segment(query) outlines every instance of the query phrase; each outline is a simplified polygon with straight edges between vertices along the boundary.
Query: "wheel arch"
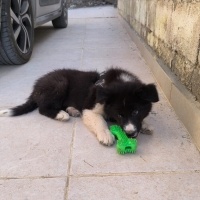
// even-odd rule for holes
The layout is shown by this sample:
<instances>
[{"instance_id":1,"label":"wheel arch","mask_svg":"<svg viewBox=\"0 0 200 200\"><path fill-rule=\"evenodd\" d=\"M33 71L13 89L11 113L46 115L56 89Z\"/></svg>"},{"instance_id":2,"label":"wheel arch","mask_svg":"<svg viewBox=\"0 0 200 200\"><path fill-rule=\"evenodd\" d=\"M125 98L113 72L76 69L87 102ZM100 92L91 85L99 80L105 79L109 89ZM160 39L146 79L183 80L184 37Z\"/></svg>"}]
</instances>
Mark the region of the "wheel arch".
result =
<instances>
[{"instance_id":1,"label":"wheel arch","mask_svg":"<svg viewBox=\"0 0 200 200\"><path fill-rule=\"evenodd\" d=\"M33 15L34 27L36 27L36 1L35 0L31 0L32 11Z\"/></svg>"},{"instance_id":2,"label":"wheel arch","mask_svg":"<svg viewBox=\"0 0 200 200\"><path fill-rule=\"evenodd\" d=\"M0 31L1 29L1 9L0 10ZM0 8L3 8L2 7L2 0L0 0Z\"/></svg>"}]
</instances>

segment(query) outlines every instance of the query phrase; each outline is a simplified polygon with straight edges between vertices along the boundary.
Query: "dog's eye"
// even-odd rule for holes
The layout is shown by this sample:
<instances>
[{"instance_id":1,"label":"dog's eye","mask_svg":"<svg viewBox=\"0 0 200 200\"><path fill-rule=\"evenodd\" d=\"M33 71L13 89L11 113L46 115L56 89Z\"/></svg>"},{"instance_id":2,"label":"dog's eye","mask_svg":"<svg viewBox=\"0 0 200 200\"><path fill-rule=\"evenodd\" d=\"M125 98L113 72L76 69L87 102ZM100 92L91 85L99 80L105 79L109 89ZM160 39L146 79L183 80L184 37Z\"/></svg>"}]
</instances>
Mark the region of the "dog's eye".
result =
<instances>
[{"instance_id":1,"label":"dog's eye","mask_svg":"<svg viewBox=\"0 0 200 200\"><path fill-rule=\"evenodd\" d=\"M138 114L138 110L134 110L132 113L132 116L136 116Z\"/></svg>"}]
</instances>

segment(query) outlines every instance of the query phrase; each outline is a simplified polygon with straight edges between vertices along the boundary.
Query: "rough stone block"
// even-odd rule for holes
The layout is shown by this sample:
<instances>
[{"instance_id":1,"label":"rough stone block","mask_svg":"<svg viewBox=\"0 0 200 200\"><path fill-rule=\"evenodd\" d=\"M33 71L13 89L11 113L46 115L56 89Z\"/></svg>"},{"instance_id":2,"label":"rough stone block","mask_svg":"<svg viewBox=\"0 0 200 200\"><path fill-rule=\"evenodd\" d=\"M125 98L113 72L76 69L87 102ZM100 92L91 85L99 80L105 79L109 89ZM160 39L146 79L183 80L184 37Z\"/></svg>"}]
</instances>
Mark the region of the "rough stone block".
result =
<instances>
[{"instance_id":1,"label":"rough stone block","mask_svg":"<svg viewBox=\"0 0 200 200\"><path fill-rule=\"evenodd\" d=\"M146 25L150 32L154 32L155 30L155 26L156 14L156 10L157 0L149 0L145 2L147 3L146 7Z\"/></svg>"},{"instance_id":2,"label":"rough stone block","mask_svg":"<svg viewBox=\"0 0 200 200\"><path fill-rule=\"evenodd\" d=\"M131 0L130 2L130 6L131 12L130 13L132 18L133 18L137 21L139 22L140 20L139 21L140 17L140 0Z\"/></svg>"},{"instance_id":3,"label":"rough stone block","mask_svg":"<svg viewBox=\"0 0 200 200\"><path fill-rule=\"evenodd\" d=\"M172 2L168 2L153 0L150 1L148 1L147 6L147 20L146 25L147 31L147 35L146 39L148 44L157 52L158 56L162 58L166 64L170 67L171 65L171 61L173 58L174 52L172 51L171 46L169 43L170 37L170 29L171 15L173 6Z\"/></svg>"},{"instance_id":4,"label":"rough stone block","mask_svg":"<svg viewBox=\"0 0 200 200\"><path fill-rule=\"evenodd\" d=\"M126 21L130 23L130 11L131 13L130 6L130 0L121 0L123 1L119 1L118 4L119 13L121 14Z\"/></svg>"},{"instance_id":5,"label":"rough stone block","mask_svg":"<svg viewBox=\"0 0 200 200\"><path fill-rule=\"evenodd\" d=\"M195 69L191 80L191 89L193 93L197 98L200 102L200 67L199 65L198 69Z\"/></svg>"},{"instance_id":6,"label":"rough stone block","mask_svg":"<svg viewBox=\"0 0 200 200\"><path fill-rule=\"evenodd\" d=\"M131 25L142 37L146 37L146 12L147 14L146 7L146 0L131 0L130 3L130 21Z\"/></svg>"},{"instance_id":7,"label":"rough stone block","mask_svg":"<svg viewBox=\"0 0 200 200\"><path fill-rule=\"evenodd\" d=\"M131 17L135 19L137 21L144 26L146 25L146 12L147 14L146 5L146 0L131 0L130 3L130 13Z\"/></svg>"},{"instance_id":8,"label":"rough stone block","mask_svg":"<svg viewBox=\"0 0 200 200\"><path fill-rule=\"evenodd\" d=\"M174 57L171 64L172 66L172 70L179 78L182 83L190 90L191 88L191 79L195 65L193 64L188 60L186 60L186 58L180 54L179 53L175 53Z\"/></svg>"},{"instance_id":9,"label":"rough stone block","mask_svg":"<svg viewBox=\"0 0 200 200\"><path fill-rule=\"evenodd\" d=\"M173 3L170 1L157 1L156 12L156 16L154 20L155 20L155 36L159 38L161 40L165 42L163 43L169 43L170 39L170 35L171 35L170 31L171 21L171 16L173 8Z\"/></svg>"},{"instance_id":10,"label":"rough stone block","mask_svg":"<svg viewBox=\"0 0 200 200\"><path fill-rule=\"evenodd\" d=\"M118 0L118 9L120 14L124 17L123 14L124 16L124 6L125 8L124 0L120 0L119 2Z\"/></svg>"},{"instance_id":11,"label":"rough stone block","mask_svg":"<svg viewBox=\"0 0 200 200\"><path fill-rule=\"evenodd\" d=\"M172 51L171 46L165 43L161 40L157 38L155 38L158 40L155 40L155 39L153 40L157 42L154 42L154 46L153 47L157 53L158 55L158 57L162 58L162 59L166 65L167 65L171 68L173 57L174 59L174 51Z\"/></svg>"},{"instance_id":12,"label":"rough stone block","mask_svg":"<svg viewBox=\"0 0 200 200\"><path fill-rule=\"evenodd\" d=\"M140 0L140 6L139 19L140 23L144 26L146 25L146 19L147 9L147 5L146 0Z\"/></svg>"},{"instance_id":13,"label":"rough stone block","mask_svg":"<svg viewBox=\"0 0 200 200\"><path fill-rule=\"evenodd\" d=\"M137 20L131 17L130 20L130 24L133 29L140 35L141 25Z\"/></svg>"},{"instance_id":14,"label":"rough stone block","mask_svg":"<svg viewBox=\"0 0 200 200\"><path fill-rule=\"evenodd\" d=\"M177 4L172 13L171 22L171 28L170 41L169 41L172 46L172 48L177 50L181 52L184 56L194 64L196 63L199 43L200 27L200 3L196 3L192 4L180 3L182 4Z\"/></svg>"}]
</instances>

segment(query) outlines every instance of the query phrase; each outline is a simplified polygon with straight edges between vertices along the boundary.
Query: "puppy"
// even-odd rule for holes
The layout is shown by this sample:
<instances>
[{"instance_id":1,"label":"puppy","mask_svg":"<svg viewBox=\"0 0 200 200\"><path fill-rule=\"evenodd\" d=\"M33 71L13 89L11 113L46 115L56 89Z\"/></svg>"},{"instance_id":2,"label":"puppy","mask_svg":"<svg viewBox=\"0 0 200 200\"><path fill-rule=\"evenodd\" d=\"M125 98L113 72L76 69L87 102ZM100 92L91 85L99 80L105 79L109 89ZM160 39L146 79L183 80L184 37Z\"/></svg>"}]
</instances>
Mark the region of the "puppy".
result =
<instances>
[{"instance_id":1,"label":"puppy","mask_svg":"<svg viewBox=\"0 0 200 200\"><path fill-rule=\"evenodd\" d=\"M87 72L69 69L62 69L51 72L38 79L35 84L32 92L25 103L16 107L0 111L0 116L16 116L28 113L38 108L40 113L41 114L51 118L63 121L67 121L71 116L76 117L81 116L84 123L89 130L95 134L100 143L107 145L112 145L115 139L108 129L106 120L112 120L123 128L129 137L137 137L142 127L143 118L147 117L152 107L152 103L159 101L158 93L154 84L144 84L134 75L124 70L117 68L111 68L101 74L95 71L89 71Z\"/></svg>"}]
</instances>

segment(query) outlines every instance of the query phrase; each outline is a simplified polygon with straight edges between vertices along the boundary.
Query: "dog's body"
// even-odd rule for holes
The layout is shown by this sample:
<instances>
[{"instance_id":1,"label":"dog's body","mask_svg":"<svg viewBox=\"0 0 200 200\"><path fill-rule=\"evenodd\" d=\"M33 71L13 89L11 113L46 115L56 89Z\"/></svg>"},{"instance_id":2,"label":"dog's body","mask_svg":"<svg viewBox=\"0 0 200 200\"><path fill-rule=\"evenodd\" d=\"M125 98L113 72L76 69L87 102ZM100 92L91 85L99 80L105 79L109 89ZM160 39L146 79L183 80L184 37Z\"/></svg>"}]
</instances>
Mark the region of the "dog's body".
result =
<instances>
[{"instance_id":1,"label":"dog's body","mask_svg":"<svg viewBox=\"0 0 200 200\"><path fill-rule=\"evenodd\" d=\"M152 106L152 102L158 102L158 94L154 84L149 84L147 85L143 83L134 75L126 71L116 68L111 68L101 75L97 72L85 72L76 70L64 69L54 71L45 75L36 81L33 91L25 104L9 109L0 111L0 116L18 116L32 111L38 107L40 113L51 118L64 121L69 119L69 115L76 117L82 115L83 122L87 126L89 130L95 134L100 142L106 145L110 145L114 143L114 138L110 133L107 126L106 119L113 120L121 126L126 132L126 134L136 138L141 129L143 119L149 114Z\"/></svg>"}]
</instances>

